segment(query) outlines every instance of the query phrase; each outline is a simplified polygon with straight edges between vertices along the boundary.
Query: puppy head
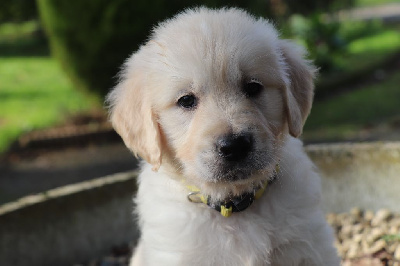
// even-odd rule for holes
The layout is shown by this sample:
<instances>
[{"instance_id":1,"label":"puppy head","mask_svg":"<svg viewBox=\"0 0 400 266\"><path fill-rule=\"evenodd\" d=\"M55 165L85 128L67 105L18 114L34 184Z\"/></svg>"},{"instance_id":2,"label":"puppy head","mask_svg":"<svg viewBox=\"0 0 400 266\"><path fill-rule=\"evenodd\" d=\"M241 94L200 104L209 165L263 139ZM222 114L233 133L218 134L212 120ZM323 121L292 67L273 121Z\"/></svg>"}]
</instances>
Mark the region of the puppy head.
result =
<instances>
[{"instance_id":1,"label":"puppy head","mask_svg":"<svg viewBox=\"0 0 400 266\"><path fill-rule=\"evenodd\" d=\"M201 8L184 12L158 26L147 43L125 63L120 82L108 96L112 124L130 149L158 169L163 161L164 169L197 186L204 192L217 198L222 198L228 193L239 194L252 188L255 182L263 181L268 177L278 161L280 148L285 135L299 136L312 104L314 67L303 58L304 51L295 44L278 38L278 34L271 24L262 19L257 19L238 9L209 10Z\"/></svg>"}]
</instances>

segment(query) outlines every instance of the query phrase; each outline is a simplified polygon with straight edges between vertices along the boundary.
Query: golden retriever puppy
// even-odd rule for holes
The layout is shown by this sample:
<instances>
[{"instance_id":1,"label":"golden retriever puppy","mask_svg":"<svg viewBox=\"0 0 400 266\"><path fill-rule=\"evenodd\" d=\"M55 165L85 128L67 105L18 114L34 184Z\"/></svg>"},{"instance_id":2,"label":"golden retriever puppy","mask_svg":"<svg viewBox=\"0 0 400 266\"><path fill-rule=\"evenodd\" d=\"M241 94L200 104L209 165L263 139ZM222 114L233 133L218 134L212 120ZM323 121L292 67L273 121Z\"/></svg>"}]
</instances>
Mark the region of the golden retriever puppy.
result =
<instances>
[{"instance_id":1,"label":"golden retriever puppy","mask_svg":"<svg viewBox=\"0 0 400 266\"><path fill-rule=\"evenodd\" d=\"M333 236L320 208L320 182L312 163L305 154L298 139L312 103L315 67L303 57L305 51L292 42L279 39L277 31L267 20L255 18L243 11L235 8L214 10L199 8L185 11L155 28L148 42L126 61L119 83L108 96L111 121L128 148L145 160L138 182L139 186L136 201L141 236L130 265L213 265L217 266L254 265L339 265L339 259L333 246Z\"/></svg>"}]
</instances>

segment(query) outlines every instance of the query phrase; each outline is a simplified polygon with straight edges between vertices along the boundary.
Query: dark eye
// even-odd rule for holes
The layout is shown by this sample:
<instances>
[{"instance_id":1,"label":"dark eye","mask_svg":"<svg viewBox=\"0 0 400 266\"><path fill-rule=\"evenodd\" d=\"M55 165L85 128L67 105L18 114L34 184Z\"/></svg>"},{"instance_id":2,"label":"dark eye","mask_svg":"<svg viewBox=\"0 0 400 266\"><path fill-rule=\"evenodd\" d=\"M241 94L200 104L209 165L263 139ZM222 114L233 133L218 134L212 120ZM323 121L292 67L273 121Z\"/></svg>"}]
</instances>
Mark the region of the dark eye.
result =
<instances>
[{"instance_id":1,"label":"dark eye","mask_svg":"<svg viewBox=\"0 0 400 266\"><path fill-rule=\"evenodd\" d=\"M261 82L257 80L252 80L244 84L244 86L243 90L246 96L249 97L254 97L258 96L263 89L263 86Z\"/></svg>"},{"instance_id":2,"label":"dark eye","mask_svg":"<svg viewBox=\"0 0 400 266\"><path fill-rule=\"evenodd\" d=\"M196 107L197 103L197 99L194 95L190 94L188 95L182 96L182 97L178 99L177 104L182 107L186 109L191 109L195 107Z\"/></svg>"}]
</instances>

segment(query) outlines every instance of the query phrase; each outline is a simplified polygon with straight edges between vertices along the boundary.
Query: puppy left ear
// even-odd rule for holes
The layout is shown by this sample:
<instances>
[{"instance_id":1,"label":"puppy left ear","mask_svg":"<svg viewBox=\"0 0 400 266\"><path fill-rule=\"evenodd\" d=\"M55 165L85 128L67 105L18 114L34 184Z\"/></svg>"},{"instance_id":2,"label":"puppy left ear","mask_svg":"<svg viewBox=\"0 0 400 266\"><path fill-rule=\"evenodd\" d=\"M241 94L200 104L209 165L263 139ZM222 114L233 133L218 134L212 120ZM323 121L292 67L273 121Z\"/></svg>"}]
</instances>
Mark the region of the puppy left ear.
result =
<instances>
[{"instance_id":1,"label":"puppy left ear","mask_svg":"<svg viewBox=\"0 0 400 266\"><path fill-rule=\"evenodd\" d=\"M317 70L312 63L304 58L305 54L305 50L297 44L287 40L280 40L280 47L283 58L283 63L285 67L287 78L284 94L285 98L285 103L286 115L290 134L295 137L300 136L306 119L310 112L314 93L314 80Z\"/></svg>"},{"instance_id":2,"label":"puppy left ear","mask_svg":"<svg viewBox=\"0 0 400 266\"><path fill-rule=\"evenodd\" d=\"M126 75L130 77L123 77L123 81L115 87L109 95L107 100L110 105L110 119L114 128L119 134L128 148L136 155L141 157L149 163L153 165L153 170L157 171L161 164L161 138L159 126L151 105L151 100L146 88L143 84L144 77L134 66L132 71Z\"/></svg>"}]
</instances>

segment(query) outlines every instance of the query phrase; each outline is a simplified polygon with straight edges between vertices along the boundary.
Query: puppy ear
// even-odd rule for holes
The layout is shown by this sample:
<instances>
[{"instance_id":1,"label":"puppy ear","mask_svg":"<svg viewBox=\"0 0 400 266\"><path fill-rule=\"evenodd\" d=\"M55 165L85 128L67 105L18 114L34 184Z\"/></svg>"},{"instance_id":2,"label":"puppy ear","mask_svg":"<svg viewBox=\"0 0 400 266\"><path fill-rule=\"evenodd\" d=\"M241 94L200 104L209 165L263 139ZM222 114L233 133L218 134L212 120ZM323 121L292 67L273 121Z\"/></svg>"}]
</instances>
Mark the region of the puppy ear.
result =
<instances>
[{"instance_id":1,"label":"puppy ear","mask_svg":"<svg viewBox=\"0 0 400 266\"><path fill-rule=\"evenodd\" d=\"M286 110L289 132L292 136L297 137L301 135L303 126L311 108L314 92L314 85L313 81L317 71L311 62L304 58L305 52L303 48L296 44L286 40L280 40L280 47L282 54L287 76L285 92Z\"/></svg>"},{"instance_id":2,"label":"puppy ear","mask_svg":"<svg viewBox=\"0 0 400 266\"><path fill-rule=\"evenodd\" d=\"M122 76L122 80L112 91L107 97L110 109L110 119L114 128L122 138L126 146L137 156L138 155L148 162L153 165L153 170L157 171L161 164L161 143L159 126L152 109L151 98L148 91L144 85L144 78L142 72L136 70L135 64L126 64L126 69Z\"/></svg>"}]
</instances>

